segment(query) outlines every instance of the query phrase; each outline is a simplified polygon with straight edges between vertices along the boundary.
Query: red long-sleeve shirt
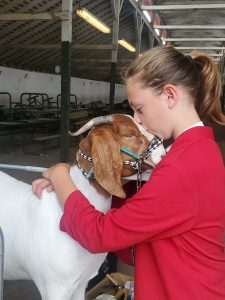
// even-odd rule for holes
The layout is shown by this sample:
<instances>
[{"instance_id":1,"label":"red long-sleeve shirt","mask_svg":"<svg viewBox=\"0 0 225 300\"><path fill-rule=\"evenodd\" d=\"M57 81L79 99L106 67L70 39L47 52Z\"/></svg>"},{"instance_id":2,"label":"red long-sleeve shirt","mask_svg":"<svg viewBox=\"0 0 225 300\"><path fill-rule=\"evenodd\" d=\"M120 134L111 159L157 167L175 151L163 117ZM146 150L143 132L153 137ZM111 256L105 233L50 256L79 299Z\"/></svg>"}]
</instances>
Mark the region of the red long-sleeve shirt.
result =
<instances>
[{"instance_id":1,"label":"red long-sleeve shirt","mask_svg":"<svg viewBox=\"0 0 225 300\"><path fill-rule=\"evenodd\" d=\"M135 267L135 300L203 300L225 300L225 259L224 244L225 212L225 173L222 158L211 129L207 127L194 127L184 132L176 139L167 155L155 168L149 181L132 197L126 200L125 204L118 208L112 209L105 215L95 209L79 191L73 192L67 199L61 221L61 230L65 231L87 249L92 252L102 252L115 251L136 244Z\"/></svg>"}]
</instances>

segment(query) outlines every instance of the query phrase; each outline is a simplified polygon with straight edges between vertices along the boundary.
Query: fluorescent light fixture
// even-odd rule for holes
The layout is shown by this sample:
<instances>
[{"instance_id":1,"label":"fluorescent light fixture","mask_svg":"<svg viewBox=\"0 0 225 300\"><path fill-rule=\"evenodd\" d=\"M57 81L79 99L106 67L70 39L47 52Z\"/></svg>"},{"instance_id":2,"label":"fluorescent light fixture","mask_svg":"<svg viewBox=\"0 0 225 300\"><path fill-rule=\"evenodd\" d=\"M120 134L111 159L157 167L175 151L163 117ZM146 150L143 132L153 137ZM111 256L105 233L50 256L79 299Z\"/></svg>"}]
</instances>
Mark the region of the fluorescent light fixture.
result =
<instances>
[{"instance_id":1,"label":"fluorescent light fixture","mask_svg":"<svg viewBox=\"0 0 225 300\"><path fill-rule=\"evenodd\" d=\"M132 45L125 40L124 39L120 39L119 41L118 39L118 43L125 48L131 52L135 52L136 50Z\"/></svg>"},{"instance_id":2,"label":"fluorescent light fixture","mask_svg":"<svg viewBox=\"0 0 225 300\"><path fill-rule=\"evenodd\" d=\"M154 29L157 35L160 36L160 34L159 29Z\"/></svg>"},{"instance_id":3,"label":"fluorescent light fixture","mask_svg":"<svg viewBox=\"0 0 225 300\"><path fill-rule=\"evenodd\" d=\"M100 20L95 16L87 10L84 8L78 8L76 12L78 16L79 16L85 20L87 22L99 30L104 33L110 33L111 31L110 27L109 27Z\"/></svg>"},{"instance_id":4,"label":"fluorescent light fixture","mask_svg":"<svg viewBox=\"0 0 225 300\"><path fill-rule=\"evenodd\" d=\"M151 22L151 17L147 11L145 10L144 9L143 13L149 22Z\"/></svg>"}]
</instances>

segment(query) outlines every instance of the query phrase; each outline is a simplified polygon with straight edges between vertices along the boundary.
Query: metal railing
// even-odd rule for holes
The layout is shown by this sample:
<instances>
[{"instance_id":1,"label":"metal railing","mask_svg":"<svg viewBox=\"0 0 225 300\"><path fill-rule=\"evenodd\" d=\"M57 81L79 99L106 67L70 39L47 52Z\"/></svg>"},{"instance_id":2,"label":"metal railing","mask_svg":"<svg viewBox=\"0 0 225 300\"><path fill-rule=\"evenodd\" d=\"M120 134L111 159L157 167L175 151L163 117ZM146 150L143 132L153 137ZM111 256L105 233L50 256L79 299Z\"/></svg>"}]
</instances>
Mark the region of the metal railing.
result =
<instances>
[{"instance_id":1,"label":"metal railing","mask_svg":"<svg viewBox=\"0 0 225 300\"><path fill-rule=\"evenodd\" d=\"M3 277L4 261L4 240L3 233L0 227L0 300L4 299L3 298Z\"/></svg>"}]
</instances>

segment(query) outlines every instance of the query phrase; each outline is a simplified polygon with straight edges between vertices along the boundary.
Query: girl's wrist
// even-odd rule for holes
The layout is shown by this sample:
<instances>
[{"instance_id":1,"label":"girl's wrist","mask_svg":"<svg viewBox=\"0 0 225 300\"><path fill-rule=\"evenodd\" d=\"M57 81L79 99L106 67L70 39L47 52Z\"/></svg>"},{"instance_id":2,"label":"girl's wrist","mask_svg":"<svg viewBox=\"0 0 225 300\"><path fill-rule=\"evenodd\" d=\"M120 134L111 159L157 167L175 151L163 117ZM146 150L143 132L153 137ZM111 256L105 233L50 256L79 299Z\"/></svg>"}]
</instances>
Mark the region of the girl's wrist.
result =
<instances>
[{"instance_id":1,"label":"girl's wrist","mask_svg":"<svg viewBox=\"0 0 225 300\"><path fill-rule=\"evenodd\" d=\"M70 177L69 170L64 164L60 164L56 165L50 174L49 178L52 183L54 184L54 181L62 180L66 177Z\"/></svg>"},{"instance_id":2,"label":"girl's wrist","mask_svg":"<svg viewBox=\"0 0 225 300\"><path fill-rule=\"evenodd\" d=\"M63 207L68 197L73 191L77 190L77 189L70 175L69 171L69 167L64 165L65 164L60 164L56 166L55 167L52 171L49 178L52 183L52 184L59 199L61 206Z\"/></svg>"}]
</instances>

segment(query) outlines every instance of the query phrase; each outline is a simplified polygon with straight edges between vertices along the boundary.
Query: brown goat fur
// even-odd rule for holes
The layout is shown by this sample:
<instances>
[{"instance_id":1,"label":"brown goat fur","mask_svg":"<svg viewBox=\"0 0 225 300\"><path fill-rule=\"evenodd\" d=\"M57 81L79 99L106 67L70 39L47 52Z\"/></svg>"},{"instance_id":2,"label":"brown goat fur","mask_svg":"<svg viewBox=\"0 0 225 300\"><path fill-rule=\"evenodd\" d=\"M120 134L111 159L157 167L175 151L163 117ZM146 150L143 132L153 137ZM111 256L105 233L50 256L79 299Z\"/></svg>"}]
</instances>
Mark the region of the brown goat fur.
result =
<instances>
[{"instance_id":1,"label":"brown goat fur","mask_svg":"<svg viewBox=\"0 0 225 300\"><path fill-rule=\"evenodd\" d=\"M82 152L92 157L94 168L94 175L97 182L104 190L113 195L123 198L126 196L123 189L120 177L133 175L136 171L128 165L124 165L123 160L136 160L128 155L120 151L120 147L123 146L130 150L130 151L139 155L147 148L150 142L140 131L132 118L128 116L119 114L115 114L113 117L113 123L94 127L87 136L86 138L82 139L79 146ZM92 163L78 156L77 159L82 168L86 170L90 170ZM150 167L142 166L146 169Z\"/></svg>"}]
</instances>

